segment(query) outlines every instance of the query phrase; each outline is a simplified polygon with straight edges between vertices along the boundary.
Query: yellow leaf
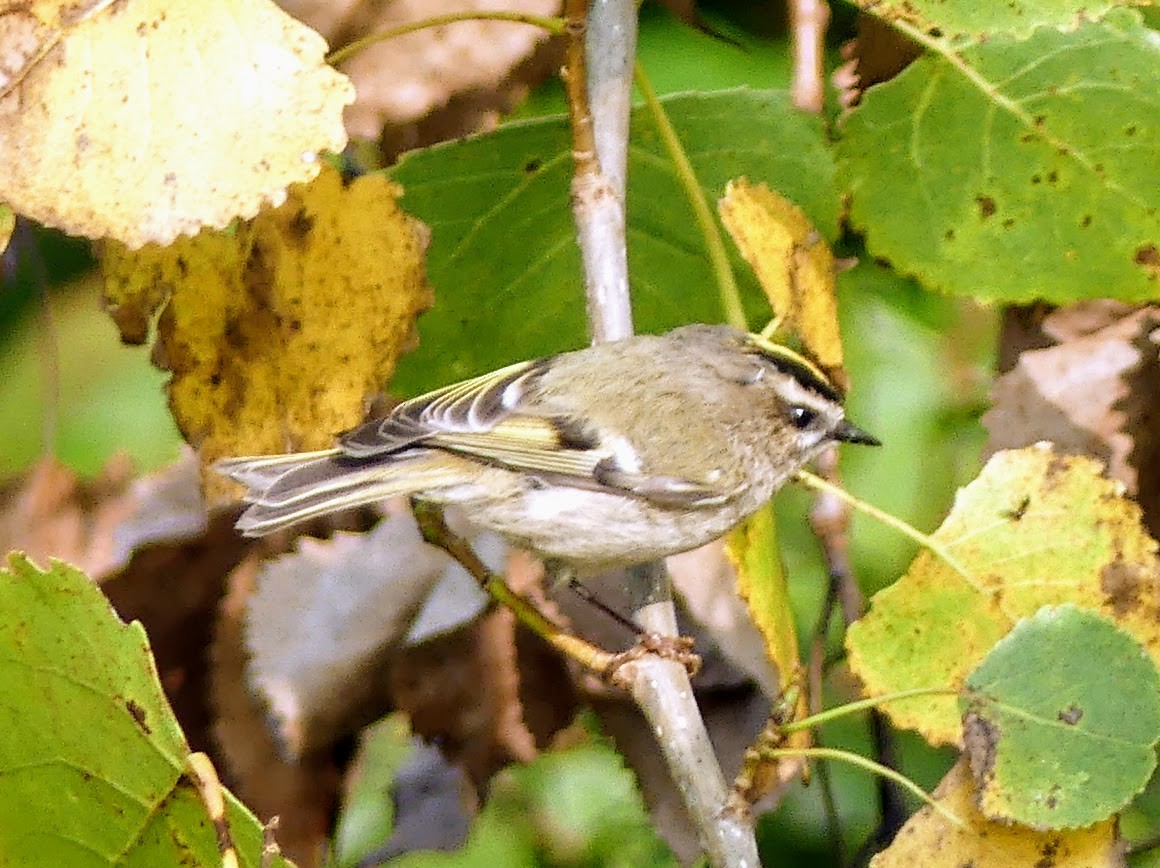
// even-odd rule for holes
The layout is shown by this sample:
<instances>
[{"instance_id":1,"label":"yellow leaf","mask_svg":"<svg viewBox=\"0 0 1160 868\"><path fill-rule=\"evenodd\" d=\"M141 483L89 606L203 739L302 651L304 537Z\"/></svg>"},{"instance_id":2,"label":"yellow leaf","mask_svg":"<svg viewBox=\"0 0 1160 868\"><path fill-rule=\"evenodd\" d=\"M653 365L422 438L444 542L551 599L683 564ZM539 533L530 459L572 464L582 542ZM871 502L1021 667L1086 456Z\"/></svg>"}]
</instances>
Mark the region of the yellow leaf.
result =
<instances>
[{"instance_id":1,"label":"yellow leaf","mask_svg":"<svg viewBox=\"0 0 1160 868\"><path fill-rule=\"evenodd\" d=\"M867 614L847 634L848 661L870 695L923 687L958 687L989 650L1020 619L1049 604L1071 603L1102 612L1134 636L1160 664L1160 583L1155 542L1144 529L1139 506L1125 497L1121 485L1102 476L1101 465L1090 458L1057 454L1048 444L995 453L977 479L959 492L951 513L933 536L965 571L965 576L927 551L920 554L900 581L876 595ZM897 725L916 729L934 744L958 743L962 729L954 696L894 701L883 707Z\"/></svg>"},{"instance_id":2,"label":"yellow leaf","mask_svg":"<svg viewBox=\"0 0 1160 868\"><path fill-rule=\"evenodd\" d=\"M0 255L5 251L15 229L15 213L6 205L0 202Z\"/></svg>"},{"instance_id":3,"label":"yellow leaf","mask_svg":"<svg viewBox=\"0 0 1160 868\"><path fill-rule=\"evenodd\" d=\"M726 554L736 573L738 592L746 604L753 620L761 634L768 657L777 669L781 691L785 691L794 683L800 664L796 628L776 539L776 518L772 504L768 504L732 531L726 538Z\"/></svg>"},{"instance_id":4,"label":"yellow leaf","mask_svg":"<svg viewBox=\"0 0 1160 868\"><path fill-rule=\"evenodd\" d=\"M144 342L152 315L161 307L154 357L159 366L174 372L169 388L171 410L186 440L198 447L205 462L229 455L321 448L331 445L335 434L362 421L366 399L386 384L410 339L415 316L431 304L431 292L425 278L423 254L427 229L397 208L399 188L381 176L363 176L346 187L337 171L328 167L311 185L292 188L288 202L231 232L206 232L164 248L152 245L134 253L112 244L106 254L106 303L127 342ZM223 482L211 474L206 483L212 493L224 493Z\"/></svg>"},{"instance_id":5,"label":"yellow leaf","mask_svg":"<svg viewBox=\"0 0 1160 868\"><path fill-rule=\"evenodd\" d=\"M1082 829L1059 832L1037 832L1027 828L989 820L979 813L973 777L965 760L961 758L941 782L935 793L935 800L966 823L966 828L958 828L930 807L921 808L901 829L891 846L871 860L871 868L900 868L921 865L925 868L959 868L966 865L1030 868L1047 865L1057 868L1091 868L1119 866L1123 864L1115 832L1115 819Z\"/></svg>"},{"instance_id":6,"label":"yellow leaf","mask_svg":"<svg viewBox=\"0 0 1160 868\"><path fill-rule=\"evenodd\" d=\"M41 0L0 7L0 160L0 196L17 212L77 235L115 238L135 248L147 242L167 243L204 226L223 227L236 217L251 218L265 202L281 202L289 185L316 177L320 150L340 151L346 140L341 111L354 99L349 80L324 64L325 41L267 0L202 0L196 3L157 3L146 0L92 0L86 5L60 0Z\"/></svg>"},{"instance_id":7,"label":"yellow leaf","mask_svg":"<svg viewBox=\"0 0 1160 868\"><path fill-rule=\"evenodd\" d=\"M744 178L730 181L718 206L721 219L756 274L782 327L798 335L807 353L841 382L843 358L837 312L834 259L826 243L800 208L762 183L751 187Z\"/></svg>"},{"instance_id":8,"label":"yellow leaf","mask_svg":"<svg viewBox=\"0 0 1160 868\"><path fill-rule=\"evenodd\" d=\"M776 515L771 502L727 535L725 552L736 573L738 591L761 635L767 655L777 670L783 711L794 719L804 718L808 712L808 700L799 653L795 622L776 538ZM779 765L787 760L773 758L758 760L746 771L750 781L745 794L748 801L754 802L771 791L785 779ZM811 736L808 729L790 733L781 747L801 748L810 746ZM785 774L797 774L801 764L795 760L788 760L793 765Z\"/></svg>"}]
</instances>

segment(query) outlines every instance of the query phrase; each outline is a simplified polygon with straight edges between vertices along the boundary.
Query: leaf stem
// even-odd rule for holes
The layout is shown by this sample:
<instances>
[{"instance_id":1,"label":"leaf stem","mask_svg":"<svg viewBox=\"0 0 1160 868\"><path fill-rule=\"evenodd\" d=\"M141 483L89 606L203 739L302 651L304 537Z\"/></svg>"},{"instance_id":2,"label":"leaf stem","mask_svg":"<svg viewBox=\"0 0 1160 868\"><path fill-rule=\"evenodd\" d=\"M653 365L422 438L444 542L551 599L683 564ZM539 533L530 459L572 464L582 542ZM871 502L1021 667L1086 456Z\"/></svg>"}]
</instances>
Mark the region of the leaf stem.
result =
<instances>
[{"instance_id":1,"label":"leaf stem","mask_svg":"<svg viewBox=\"0 0 1160 868\"><path fill-rule=\"evenodd\" d=\"M397 26L362 37L331 53L326 59L330 65L336 66L355 54L378 43L424 29L465 21L492 20L526 24L544 29L553 35L561 35L564 31L564 23L562 18L510 11L494 10L496 11L465 11L436 16Z\"/></svg>"},{"instance_id":2,"label":"leaf stem","mask_svg":"<svg viewBox=\"0 0 1160 868\"><path fill-rule=\"evenodd\" d=\"M958 828L964 830L968 828L966 823L954 813L941 804L909 778L893 769L857 754L839 749L818 747L810 748L790 748L768 748L762 752L771 757L803 757L807 758L840 760L859 767L893 781L913 794Z\"/></svg>"},{"instance_id":3,"label":"leaf stem","mask_svg":"<svg viewBox=\"0 0 1160 868\"><path fill-rule=\"evenodd\" d=\"M804 469L797 472L796 480L809 487L832 494L849 503L852 507L893 528L928 549L964 578L973 582L974 578L949 552L943 544L929 535L925 534L906 522L870 504L855 497L845 490Z\"/></svg>"},{"instance_id":4,"label":"leaf stem","mask_svg":"<svg viewBox=\"0 0 1160 868\"><path fill-rule=\"evenodd\" d=\"M716 280L725 320L736 328L747 330L747 324L738 288L720 227L710 208L688 156L643 67L638 60L635 69L635 79L659 132L663 144L676 169L678 179L692 207L699 227L704 238Z\"/></svg>"},{"instance_id":5,"label":"leaf stem","mask_svg":"<svg viewBox=\"0 0 1160 868\"><path fill-rule=\"evenodd\" d=\"M886 703L919 696L959 695L960 691L949 687L930 687L926 688L916 688L889 693L849 703L803 718L787 723L780 727L783 733L805 730L856 713L874 708Z\"/></svg>"}]
</instances>

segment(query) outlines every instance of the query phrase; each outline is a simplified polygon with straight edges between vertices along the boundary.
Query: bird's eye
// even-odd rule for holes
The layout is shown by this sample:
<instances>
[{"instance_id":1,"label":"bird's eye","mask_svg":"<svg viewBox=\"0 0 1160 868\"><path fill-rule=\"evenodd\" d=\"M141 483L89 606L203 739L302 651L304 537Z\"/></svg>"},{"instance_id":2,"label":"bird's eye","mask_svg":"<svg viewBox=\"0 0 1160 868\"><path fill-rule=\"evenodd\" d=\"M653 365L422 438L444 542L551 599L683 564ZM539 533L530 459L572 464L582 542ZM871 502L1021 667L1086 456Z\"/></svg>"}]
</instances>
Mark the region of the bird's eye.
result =
<instances>
[{"instance_id":1,"label":"bird's eye","mask_svg":"<svg viewBox=\"0 0 1160 868\"><path fill-rule=\"evenodd\" d=\"M795 405L789 408L789 419L794 426L800 429L808 428L817 418L818 414L815 410L804 406Z\"/></svg>"}]
</instances>

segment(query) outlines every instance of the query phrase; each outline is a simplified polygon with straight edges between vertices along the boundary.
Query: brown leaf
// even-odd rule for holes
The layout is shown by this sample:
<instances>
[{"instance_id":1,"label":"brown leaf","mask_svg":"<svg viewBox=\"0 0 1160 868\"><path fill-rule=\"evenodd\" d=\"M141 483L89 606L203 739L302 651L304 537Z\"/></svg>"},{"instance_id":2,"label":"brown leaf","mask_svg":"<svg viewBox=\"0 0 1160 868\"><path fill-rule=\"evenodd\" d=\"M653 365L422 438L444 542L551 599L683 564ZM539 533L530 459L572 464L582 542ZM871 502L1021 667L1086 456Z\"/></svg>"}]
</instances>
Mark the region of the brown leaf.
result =
<instances>
[{"instance_id":1,"label":"brown leaf","mask_svg":"<svg viewBox=\"0 0 1160 868\"><path fill-rule=\"evenodd\" d=\"M493 117L510 108L532 83L556 70L547 67L529 79L521 66L549 36L545 30L534 26L508 22L469 20L411 33L368 48L341 65L357 86L358 100L346 113L347 129L354 135L377 139L387 125L412 124L435 113L458 97L469 97L475 104L475 115L489 106ZM440 15L497 7L477 0L394 0L388 3L357 3L337 22L331 10L310 11L306 20L330 25L324 32L338 48L359 37ZM514 0L503 5L505 10L549 16L560 14L561 0ZM479 122L461 130L461 135L479 127Z\"/></svg>"},{"instance_id":2,"label":"brown leaf","mask_svg":"<svg viewBox=\"0 0 1160 868\"><path fill-rule=\"evenodd\" d=\"M267 726L262 708L252 700L244 679L246 657L243 640L243 615L257 575L257 557L251 557L230 574L228 593L222 602L213 648L212 703L215 714L212 734L219 747L223 774L232 790L264 822L277 815L280 819L278 839L284 853L302 868L324 865L323 852L340 787L340 774L331 756L324 752L294 761L287 760L277 746Z\"/></svg>"},{"instance_id":3,"label":"brown leaf","mask_svg":"<svg viewBox=\"0 0 1160 868\"><path fill-rule=\"evenodd\" d=\"M93 480L83 481L70 469L51 456L40 460L23 479L9 481L0 493L0 551L20 550L44 566L49 558L64 559L97 580L124 564L127 559L114 537L114 530L138 510L139 499L131 490L132 467L128 458L122 455L113 457Z\"/></svg>"},{"instance_id":4,"label":"brown leaf","mask_svg":"<svg viewBox=\"0 0 1160 868\"><path fill-rule=\"evenodd\" d=\"M247 682L269 710L285 752L297 758L333 744L337 740L386 713L386 677L396 648L403 644L435 586L451 568L463 572L444 552L424 542L411 512L402 506L365 534L338 533L326 541L301 538L295 551L260 566L245 621L245 641L249 659ZM461 622L475 616L482 606L478 589L473 605L458 614Z\"/></svg>"},{"instance_id":5,"label":"brown leaf","mask_svg":"<svg viewBox=\"0 0 1160 868\"><path fill-rule=\"evenodd\" d=\"M1067 339L1058 345L1020 353L1015 368L998 379L992 389L992 407L982 419L989 432L987 454L1049 440L1061 451L1093 456L1108 464L1108 474L1124 483L1130 493L1137 490L1137 470L1129 461L1134 442L1126 429L1130 417L1120 406L1129 395L1128 379L1144 361L1156 361L1155 348L1147 345L1146 337L1160 322L1160 312L1147 307L1098 326L1120 308L1085 306L1077 310L1055 312L1044 320L1044 331Z\"/></svg>"}]
</instances>

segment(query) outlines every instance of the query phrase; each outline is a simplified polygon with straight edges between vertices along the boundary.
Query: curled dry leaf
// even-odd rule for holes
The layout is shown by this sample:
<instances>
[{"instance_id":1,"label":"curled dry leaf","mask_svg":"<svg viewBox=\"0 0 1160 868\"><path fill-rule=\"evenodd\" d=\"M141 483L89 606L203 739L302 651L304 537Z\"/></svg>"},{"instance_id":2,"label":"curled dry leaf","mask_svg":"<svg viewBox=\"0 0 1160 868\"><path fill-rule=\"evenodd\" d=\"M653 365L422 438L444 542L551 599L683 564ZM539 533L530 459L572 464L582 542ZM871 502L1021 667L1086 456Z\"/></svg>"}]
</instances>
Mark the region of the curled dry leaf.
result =
<instances>
[{"instance_id":1,"label":"curled dry leaf","mask_svg":"<svg viewBox=\"0 0 1160 868\"><path fill-rule=\"evenodd\" d=\"M9 481L0 493L0 552L18 550L47 568L49 557L69 562L97 580L123 565L127 559L114 540L114 530L137 510L138 502L130 487L132 468L127 456L113 457L94 479L84 482L71 470L52 457L40 460L23 479Z\"/></svg>"},{"instance_id":2,"label":"curled dry leaf","mask_svg":"<svg viewBox=\"0 0 1160 868\"><path fill-rule=\"evenodd\" d=\"M325 41L267 0L206 0L193 4L156 4L141 0L5 4L0 9L0 163L0 196L16 211L75 235L117 239L134 248L149 242L167 243L204 226L223 227L237 217L251 218L265 202L281 202L288 185L313 179L319 170L318 152L341 150L347 140L340 113L355 96L349 81L324 63Z\"/></svg>"},{"instance_id":3,"label":"curled dry leaf","mask_svg":"<svg viewBox=\"0 0 1160 868\"><path fill-rule=\"evenodd\" d=\"M743 178L729 182L718 207L721 218L745 258L753 268L783 329L799 337L807 353L839 380L844 380L842 347L837 313L835 261L826 242L799 207L763 184L751 185Z\"/></svg>"},{"instance_id":4,"label":"curled dry leaf","mask_svg":"<svg viewBox=\"0 0 1160 868\"><path fill-rule=\"evenodd\" d=\"M385 678L394 651L402 644L436 584L450 571L471 578L441 550L425 543L411 513L400 508L366 534L339 533L325 542L302 537L296 551L262 565L246 617L245 640L249 657L248 682L270 711L285 751L294 758L322 748L386 712ZM459 613L461 622L476 616L482 607L482 592L477 589L472 606ZM498 555L499 538L487 537L481 546L490 561Z\"/></svg>"},{"instance_id":5,"label":"curled dry leaf","mask_svg":"<svg viewBox=\"0 0 1160 868\"><path fill-rule=\"evenodd\" d=\"M484 101L494 114L504 109L528 88L519 80L518 69L548 37L547 31L534 26L511 22L468 20L404 35L362 51L342 65L358 89L358 100L346 113L347 128L353 135L378 138L387 124L410 124L442 108L458 95L473 92L492 95ZM337 47L365 35L441 15L499 9L491 0L394 0L388 3L356 3L339 22L335 20L331 9L305 10L305 21L317 25ZM503 10L547 16L559 14L562 0L512 0L503 4Z\"/></svg>"},{"instance_id":6,"label":"curled dry leaf","mask_svg":"<svg viewBox=\"0 0 1160 868\"><path fill-rule=\"evenodd\" d=\"M978 811L975 784L967 761L963 757L946 775L934 794L936 801L964 822L965 828L958 827L927 805L910 818L887 849L872 859L870 868L902 868L921 864L927 868L959 868L966 865L1036 868L1049 865L1055 868L1115 868L1124 864L1116 833L1116 823L1112 819L1083 829L1058 832L1041 832L987 819Z\"/></svg>"},{"instance_id":7,"label":"curled dry leaf","mask_svg":"<svg viewBox=\"0 0 1160 868\"><path fill-rule=\"evenodd\" d=\"M207 462L223 456L323 448L332 444L333 435L362 421L366 400L389 380L397 359L412 340L414 318L431 304L431 292L424 273L425 227L397 208L398 187L380 176L365 176L346 185L337 171L329 167L310 185L292 189L288 203L231 232L206 232L163 249L153 246L134 253L111 244L105 257L106 303L126 342L144 343L155 311L161 309L154 360L174 375L169 385L170 405L181 432ZM205 479L211 497L234 490L214 473Z\"/></svg>"},{"instance_id":8,"label":"curled dry leaf","mask_svg":"<svg viewBox=\"0 0 1160 868\"><path fill-rule=\"evenodd\" d=\"M997 380L992 390L992 407L982 419L989 432L988 453L1027 445L1042 440L1052 441L1060 451L1089 455L1107 463L1109 475L1123 483L1131 494L1137 491L1137 468L1130 461L1135 439L1127 430L1131 420L1123 405L1129 394L1129 379L1143 362L1155 362L1156 349L1146 338L1160 322L1160 311L1150 308L1135 311L1093 330L1102 309L1086 305L1082 311L1061 311L1048 317L1042 327L1065 341L1055 346L1022 352L1014 368Z\"/></svg>"}]
</instances>

